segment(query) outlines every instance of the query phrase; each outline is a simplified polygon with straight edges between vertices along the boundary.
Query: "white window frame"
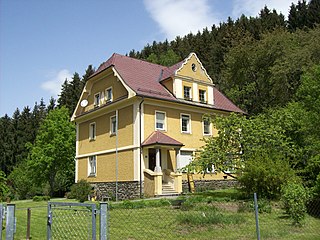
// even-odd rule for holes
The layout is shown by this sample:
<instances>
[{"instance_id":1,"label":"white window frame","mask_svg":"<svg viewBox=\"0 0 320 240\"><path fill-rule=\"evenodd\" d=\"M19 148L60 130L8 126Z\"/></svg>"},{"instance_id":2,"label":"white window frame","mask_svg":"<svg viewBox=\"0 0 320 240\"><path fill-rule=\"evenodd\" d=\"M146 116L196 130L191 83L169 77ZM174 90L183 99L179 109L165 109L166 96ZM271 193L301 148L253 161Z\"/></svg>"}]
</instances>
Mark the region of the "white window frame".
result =
<instances>
[{"instance_id":1,"label":"white window frame","mask_svg":"<svg viewBox=\"0 0 320 240\"><path fill-rule=\"evenodd\" d=\"M206 136L212 135L212 128L211 121L209 119L205 119L205 117L202 121L203 135ZM209 133L205 133L205 122L208 122L209 124Z\"/></svg>"},{"instance_id":2,"label":"white window frame","mask_svg":"<svg viewBox=\"0 0 320 240\"><path fill-rule=\"evenodd\" d=\"M118 116L114 115L110 117L110 135L116 135L117 133L117 117ZM115 120L115 131L113 131L113 121L112 121L115 117L116 122Z\"/></svg>"},{"instance_id":3,"label":"white window frame","mask_svg":"<svg viewBox=\"0 0 320 240\"><path fill-rule=\"evenodd\" d=\"M166 131L166 112L161 111L157 111L156 109L155 114L155 129L157 130ZM158 128L157 125L158 121L157 117L157 113L164 114L163 124L163 128Z\"/></svg>"},{"instance_id":4,"label":"white window frame","mask_svg":"<svg viewBox=\"0 0 320 240\"><path fill-rule=\"evenodd\" d=\"M191 131L191 116L190 114L182 113L180 115L180 123L181 133L185 133L189 134L193 133ZM188 117L188 121L187 130L185 131L183 131L183 117L186 116Z\"/></svg>"},{"instance_id":5,"label":"white window frame","mask_svg":"<svg viewBox=\"0 0 320 240\"><path fill-rule=\"evenodd\" d=\"M105 101L108 102L112 102L113 100L113 91L112 87L110 87L106 89L105 92ZM109 89L111 92L111 98L108 98L108 93Z\"/></svg>"},{"instance_id":6,"label":"white window frame","mask_svg":"<svg viewBox=\"0 0 320 240\"><path fill-rule=\"evenodd\" d=\"M97 156L95 155L91 155L93 156L89 156L88 159L88 176L96 176L97 174Z\"/></svg>"},{"instance_id":7,"label":"white window frame","mask_svg":"<svg viewBox=\"0 0 320 240\"><path fill-rule=\"evenodd\" d=\"M89 140L91 141L96 139L96 124L97 123L93 122L89 124Z\"/></svg>"},{"instance_id":8,"label":"white window frame","mask_svg":"<svg viewBox=\"0 0 320 240\"><path fill-rule=\"evenodd\" d=\"M94 107L99 107L100 106L101 96L100 92L95 94L94 95ZM100 96L97 98L98 97L95 96ZM98 99L98 101L96 100Z\"/></svg>"},{"instance_id":9,"label":"white window frame","mask_svg":"<svg viewBox=\"0 0 320 240\"><path fill-rule=\"evenodd\" d=\"M199 102L203 103L207 103L206 91L207 90L199 89ZM201 96L200 92L203 91L204 93L204 99L202 102L201 98Z\"/></svg>"},{"instance_id":10,"label":"white window frame","mask_svg":"<svg viewBox=\"0 0 320 240\"><path fill-rule=\"evenodd\" d=\"M183 96L185 100L192 100L192 87L188 86L183 86ZM188 93L189 97L186 97L186 92L187 94L186 89L188 89Z\"/></svg>"}]
</instances>

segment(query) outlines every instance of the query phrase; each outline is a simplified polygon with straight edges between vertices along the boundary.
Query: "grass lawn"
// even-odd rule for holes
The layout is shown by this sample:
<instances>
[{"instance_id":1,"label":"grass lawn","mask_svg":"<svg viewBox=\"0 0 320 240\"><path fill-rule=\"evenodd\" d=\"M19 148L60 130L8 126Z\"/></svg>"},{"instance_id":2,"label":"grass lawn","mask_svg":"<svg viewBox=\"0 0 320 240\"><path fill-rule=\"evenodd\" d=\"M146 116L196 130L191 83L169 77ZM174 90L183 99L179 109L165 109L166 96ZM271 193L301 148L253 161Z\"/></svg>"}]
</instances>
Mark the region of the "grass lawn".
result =
<instances>
[{"instance_id":1,"label":"grass lawn","mask_svg":"<svg viewBox=\"0 0 320 240\"><path fill-rule=\"evenodd\" d=\"M180 208L172 206L168 200L161 200L125 201L121 203L111 203L109 214L109 233L110 239L155 239L256 239L255 222L255 217L253 212L250 207L246 210L239 212L238 209L244 201L235 190L223 190L203 193L185 197L184 202ZM296 239L315 240L320 238L320 219L309 216L308 215L302 227L296 227L291 224L291 220L287 218L279 207L277 203L273 203L271 212L260 213L259 216L261 239L287 240ZM32 239L46 239L47 206L47 202L17 201L16 206L17 228L15 239L25 239L26 235L26 230L27 208L32 208L31 229L31 233ZM66 228L75 229L75 222L71 221L66 223Z\"/></svg>"}]
</instances>

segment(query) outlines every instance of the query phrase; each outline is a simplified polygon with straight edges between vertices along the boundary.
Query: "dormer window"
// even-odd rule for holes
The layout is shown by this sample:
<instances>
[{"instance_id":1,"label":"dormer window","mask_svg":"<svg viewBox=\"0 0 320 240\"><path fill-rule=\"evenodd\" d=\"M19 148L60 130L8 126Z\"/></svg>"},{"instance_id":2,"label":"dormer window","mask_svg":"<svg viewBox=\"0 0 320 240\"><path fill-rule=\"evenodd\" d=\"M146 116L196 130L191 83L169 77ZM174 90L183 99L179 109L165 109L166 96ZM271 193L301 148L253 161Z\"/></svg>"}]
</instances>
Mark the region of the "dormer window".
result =
<instances>
[{"instance_id":1,"label":"dormer window","mask_svg":"<svg viewBox=\"0 0 320 240\"><path fill-rule=\"evenodd\" d=\"M199 93L199 101L202 103L206 103L207 102L206 99L206 91L205 90L201 90L200 88Z\"/></svg>"},{"instance_id":2,"label":"dormer window","mask_svg":"<svg viewBox=\"0 0 320 240\"><path fill-rule=\"evenodd\" d=\"M94 95L94 106L97 107L100 105L100 93L98 93Z\"/></svg>"},{"instance_id":3,"label":"dormer window","mask_svg":"<svg viewBox=\"0 0 320 240\"><path fill-rule=\"evenodd\" d=\"M106 88L105 94L106 102L111 102L113 100L112 87L111 87L107 89Z\"/></svg>"},{"instance_id":4,"label":"dormer window","mask_svg":"<svg viewBox=\"0 0 320 240\"><path fill-rule=\"evenodd\" d=\"M184 87L184 99L187 100L192 100L191 93L191 87L185 86Z\"/></svg>"}]
</instances>

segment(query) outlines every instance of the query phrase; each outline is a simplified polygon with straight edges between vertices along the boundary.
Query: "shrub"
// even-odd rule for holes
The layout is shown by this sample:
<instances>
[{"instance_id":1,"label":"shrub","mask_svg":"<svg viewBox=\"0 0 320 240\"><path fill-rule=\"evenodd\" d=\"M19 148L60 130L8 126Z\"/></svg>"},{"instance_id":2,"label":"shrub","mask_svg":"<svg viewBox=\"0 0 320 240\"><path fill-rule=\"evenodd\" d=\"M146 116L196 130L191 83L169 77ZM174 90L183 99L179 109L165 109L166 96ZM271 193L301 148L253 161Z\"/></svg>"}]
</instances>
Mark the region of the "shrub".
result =
<instances>
[{"instance_id":1,"label":"shrub","mask_svg":"<svg viewBox=\"0 0 320 240\"><path fill-rule=\"evenodd\" d=\"M258 202L258 212L261 213L271 213L272 209L272 207L270 201L266 199L259 199ZM254 206L254 202L252 201L242 201L244 202L239 202L238 207L238 212L254 212L255 210Z\"/></svg>"},{"instance_id":2,"label":"shrub","mask_svg":"<svg viewBox=\"0 0 320 240\"><path fill-rule=\"evenodd\" d=\"M287 214L292 218L293 222L293 224L301 225L303 220L304 220L306 213L306 205L308 198L308 194L306 190L301 183L297 183L293 182L287 184L282 187L282 195L281 199L283 203L283 206Z\"/></svg>"},{"instance_id":3,"label":"shrub","mask_svg":"<svg viewBox=\"0 0 320 240\"><path fill-rule=\"evenodd\" d=\"M50 200L50 196L34 196L33 199L33 201L37 202L42 201L49 201Z\"/></svg>"},{"instance_id":4,"label":"shrub","mask_svg":"<svg viewBox=\"0 0 320 240\"><path fill-rule=\"evenodd\" d=\"M33 201L38 202L43 200L42 196L34 196L33 199Z\"/></svg>"},{"instance_id":5,"label":"shrub","mask_svg":"<svg viewBox=\"0 0 320 240\"><path fill-rule=\"evenodd\" d=\"M260 154L255 156L254 159L247 160L242 176L239 177L239 181L243 187L242 189L248 196L252 196L255 191L261 198L274 199L280 198L281 186L288 182L292 181L295 177L295 172L291 169L287 160L282 158L275 155Z\"/></svg>"},{"instance_id":6,"label":"shrub","mask_svg":"<svg viewBox=\"0 0 320 240\"><path fill-rule=\"evenodd\" d=\"M73 197L80 202L84 202L84 201L88 200L88 196L90 193L92 188L90 184L85 180L80 180L79 182L71 186L71 191L69 195L69 197Z\"/></svg>"}]
</instances>

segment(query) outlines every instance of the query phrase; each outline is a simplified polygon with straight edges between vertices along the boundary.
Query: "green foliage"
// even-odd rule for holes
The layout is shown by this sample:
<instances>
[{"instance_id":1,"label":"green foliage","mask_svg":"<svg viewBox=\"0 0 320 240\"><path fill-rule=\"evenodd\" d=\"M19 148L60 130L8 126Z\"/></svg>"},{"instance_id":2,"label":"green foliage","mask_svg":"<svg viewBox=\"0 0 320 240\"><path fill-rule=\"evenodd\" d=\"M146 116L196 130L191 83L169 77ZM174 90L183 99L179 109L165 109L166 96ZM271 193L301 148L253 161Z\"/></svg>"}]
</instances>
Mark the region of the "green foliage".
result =
<instances>
[{"instance_id":1,"label":"green foliage","mask_svg":"<svg viewBox=\"0 0 320 240\"><path fill-rule=\"evenodd\" d=\"M111 209L132 209L149 208L169 206L171 206L171 202L169 200L165 199L161 199L159 200L147 200L149 201L143 200L133 200L135 201L129 200L125 200L120 203L111 203L110 206Z\"/></svg>"},{"instance_id":2,"label":"green foliage","mask_svg":"<svg viewBox=\"0 0 320 240\"><path fill-rule=\"evenodd\" d=\"M146 205L145 201L141 200L142 201L134 201L126 200L122 202L123 208L128 209L134 209L145 208L146 206Z\"/></svg>"},{"instance_id":3,"label":"green foliage","mask_svg":"<svg viewBox=\"0 0 320 240\"><path fill-rule=\"evenodd\" d=\"M204 171L210 166L214 165L216 171L220 172L224 172L228 170L233 170L237 173L241 173L246 167L246 163L252 161L258 156L266 156L273 155L273 158L281 158L285 159L290 156L294 157L294 148L292 148L290 139L284 134L284 130L279 126L274 124L268 120L270 117L262 115L249 119L235 114L231 114L227 117L217 117L213 118L213 123L218 130L218 134L219 135L204 139L205 143L197 155L196 160L191 163L190 167L197 170Z\"/></svg>"},{"instance_id":4,"label":"green foliage","mask_svg":"<svg viewBox=\"0 0 320 240\"><path fill-rule=\"evenodd\" d=\"M274 199L280 198L281 186L295 178L295 172L291 169L287 160L276 156L272 156L265 154L262 155L256 155L256 157L247 161L244 169L241 175L238 179L240 183L243 186L242 190L249 196L253 196L253 193L257 193L259 197L263 198Z\"/></svg>"},{"instance_id":5,"label":"green foliage","mask_svg":"<svg viewBox=\"0 0 320 240\"><path fill-rule=\"evenodd\" d=\"M263 198L262 199L258 199L258 212L261 213L271 213L272 211L272 206L270 200ZM255 210L255 206L253 201L246 201L242 202L239 202L238 205L238 211L239 213L246 212L254 212Z\"/></svg>"},{"instance_id":6,"label":"green foliage","mask_svg":"<svg viewBox=\"0 0 320 240\"><path fill-rule=\"evenodd\" d=\"M320 173L319 173L316 180L315 184L312 190L313 193L315 197L320 199Z\"/></svg>"},{"instance_id":7,"label":"green foliage","mask_svg":"<svg viewBox=\"0 0 320 240\"><path fill-rule=\"evenodd\" d=\"M50 196L34 196L32 200L35 202L45 201L49 201L50 200Z\"/></svg>"},{"instance_id":8,"label":"green foliage","mask_svg":"<svg viewBox=\"0 0 320 240\"><path fill-rule=\"evenodd\" d=\"M156 63L165 66L170 66L177 63L179 60L179 56L171 49L164 53L162 53L158 58L156 54L152 53L147 59L147 61L154 63Z\"/></svg>"},{"instance_id":9,"label":"green foliage","mask_svg":"<svg viewBox=\"0 0 320 240\"><path fill-rule=\"evenodd\" d=\"M220 212L215 208L210 209L212 210L207 209L206 211L188 212L178 215L177 220L181 223L193 225L221 224L227 225L228 224L236 224L243 223L245 222L245 218L243 216L234 214L230 215L231 214L224 214Z\"/></svg>"},{"instance_id":10,"label":"green foliage","mask_svg":"<svg viewBox=\"0 0 320 240\"><path fill-rule=\"evenodd\" d=\"M74 165L75 143L75 127L69 120L68 108L62 107L50 111L47 117L41 125L35 141L31 148L31 153L28 160L28 167L31 176L34 181L41 184L48 182L50 186L50 196L52 196L56 189L59 176L59 181L63 179L68 185L74 180Z\"/></svg>"},{"instance_id":11,"label":"green foliage","mask_svg":"<svg viewBox=\"0 0 320 240\"><path fill-rule=\"evenodd\" d=\"M28 199L37 194L41 194L42 192L42 184L35 184L31 176L27 165L26 162L22 162L24 163L19 164L10 174L8 178L9 186L10 184L15 199L19 200L20 199Z\"/></svg>"},{"instance_id":12,"label":"green foliage","mask_svg":"<svg viewBox=\"0 0 320 240\"><path fill-rule=\"evenodd\" d=\"M308 198L308 194L306 189L305 189L301 183L291 182L286 184L282 187L282 194L281 199L283 203L286 213L292 218L293 222L293 224L301 225L306 215L306 205Z\"/></svg>"},{"instance_id":13,"label":"green foliage","mask_svg":"<svg viewBox=\"0 0 320 240\"><path fill-rule=\"evenodd\" d=\"M2 171L0 171L0 200L4 201L6 197L9 190L8 186L7 185L7 180L4 172Z\"/></svg>"},{"instance_id":14,"label":"green foliage","mask_svg":"<svg viewBox=\"0 0 320 240\"><path fill-rule=\"evenodd\" d=\"M68 81L67 78L63 84L62 83L61 89L61 93L58 100L58 106L60 107L65 106L69 111L69 115L70 117L73 113L75 109L81 94L86 82L88 79L94 72L95 71L91 64L89 65L85 72L85 73L82 78L81 78L79 74L75 72L71 80Z\"/></svg>"},{"instance_id":15,"label":"green foliage","mask_svg":"<svg viewBox=\"0 0 320 240\"><path fill-rule=\"evenodd\" d=\"M87 181L83 179L71 186L71 191L68 197L69 198L74 198L80 202L83 202L88 200L88 195L90 194L92 187Z\"/></svg>"},{"instance_id":16,"label":"green foliage","mask_svg":"<svg viewBox=\"0 0 320 240\"><path fill-rule=\"evenodd\" d=\"M320 26L308 32L299 31L295 33L291 33L285 30L277 29L273 32L262 35L261 39L255 39L252 37L243 38L239 44L232 47L225 57L225 66L222 71L220 86L227 96L239 106L250 114L257 114L262 112L268 108L284 106L292 99L300 84L300 78L303 73L303 69L320 63L319 51L320 47L317 43L320 38Z\"/></svg>"}]
</instances>

